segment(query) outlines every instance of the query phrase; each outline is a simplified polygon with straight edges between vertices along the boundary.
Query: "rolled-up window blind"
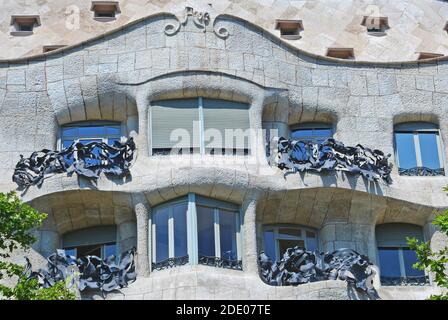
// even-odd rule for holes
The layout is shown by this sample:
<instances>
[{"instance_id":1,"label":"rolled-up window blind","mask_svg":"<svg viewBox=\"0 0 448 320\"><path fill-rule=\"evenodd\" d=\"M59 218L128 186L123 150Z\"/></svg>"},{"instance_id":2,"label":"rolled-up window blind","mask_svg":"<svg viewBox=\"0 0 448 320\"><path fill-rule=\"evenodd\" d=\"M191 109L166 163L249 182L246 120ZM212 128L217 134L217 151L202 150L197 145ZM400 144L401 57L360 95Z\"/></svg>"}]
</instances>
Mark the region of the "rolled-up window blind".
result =
<instances>
[{"instance_id":1,"label":"rolled-up window blind","mask_svg":"<svg viewBox=\"0 0 448 320\"><path fill-rule=\"evenodd\" d=\"M402 223L389 223L376 226L376 238L378 247L408 247L406 237L414 237L423 242L423 234L422 227L417 225Z\"/></svg>"},{"instance_id":2,"label":"rolled-up window blind","mask_svg":"<svg viewBox=\"0 0 448 320\"><path fill-rule=\"evenodd\" d=\"M152 140L152 149L158 149L185 148L200 148L199 121L198 99L183 99L181 100L173 100L155 101L151 103Z\"/></svg>"},{"instance_id":3,"label":"rolled-up window blind","mask_svg":"<svg viewBox=\"0 0 448 320\"><path fill-rule=\"evenodd\" d=\"M241 149L249 149L249 130L250 126L249 117L249 105L247 104L215 99L203 99L204 133L205 145L205 149L212 148ZM229 134L232 134L232 131L227 131L227 138L226 135L226 129L235 130L235 137L230 139Z\"/></svg>"}]
</instances>

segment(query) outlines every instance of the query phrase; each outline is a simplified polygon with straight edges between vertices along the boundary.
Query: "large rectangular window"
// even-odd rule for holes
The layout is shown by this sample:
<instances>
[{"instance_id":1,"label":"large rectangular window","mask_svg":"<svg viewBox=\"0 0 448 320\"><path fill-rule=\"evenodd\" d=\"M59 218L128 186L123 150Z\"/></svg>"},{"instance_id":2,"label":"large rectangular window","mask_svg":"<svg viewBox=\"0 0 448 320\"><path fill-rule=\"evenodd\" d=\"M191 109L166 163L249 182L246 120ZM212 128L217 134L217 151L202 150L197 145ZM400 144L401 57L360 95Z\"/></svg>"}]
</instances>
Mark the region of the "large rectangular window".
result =
<instances>
[{"instance_id":1,"label":"large rectangular window","mask_svg":"<svg viewBox=\"0 0 448 320\"><path fill-rule=\"evenodd\" d=\"M242 270L240 234L240 218L239 209L237 205L208 198L189 194L188 198L181 198L159 206L155 207L152 214L152 268L158 270L185 264L202 264L212 266Z\"/></svg>"},{"instance_id":2,"label":"large rectangular window","mask_svg":"<svg viewBox=\"0 0 448 320\"><path fill-rule=\"evenodd\" d=\"M441 142L438 128L434 125L430 123L407 123L395 126L395 134L396 156L399 168L399 173L402 175L444 175L444 169Z\"/></svg>"},{"instance_id":3,"label":"large rectangular window","mask_svg":"<svg viewBox=\"0 0 448 320\"><path fill-rule=\"evenodd\" d=\"M193 99L152 101L150 111L150 130L152 154L156 155L173 153L180 154L196 153L205 154L248 154L250 147L250 136L249 108L248 104L234 102L225 100L209 99L200 97Z\"/></svg>"}]
</instances>

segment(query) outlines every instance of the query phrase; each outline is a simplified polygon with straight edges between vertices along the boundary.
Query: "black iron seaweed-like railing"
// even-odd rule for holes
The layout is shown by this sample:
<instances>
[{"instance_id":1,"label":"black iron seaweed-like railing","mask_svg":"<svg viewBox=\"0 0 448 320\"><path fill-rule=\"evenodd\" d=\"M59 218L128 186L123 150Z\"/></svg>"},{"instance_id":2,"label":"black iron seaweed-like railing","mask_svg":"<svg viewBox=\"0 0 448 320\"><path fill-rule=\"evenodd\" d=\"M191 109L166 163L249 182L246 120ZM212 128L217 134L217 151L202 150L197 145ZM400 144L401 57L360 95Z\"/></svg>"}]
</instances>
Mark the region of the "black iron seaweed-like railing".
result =
<instances>
[{"instance_id":1,"label":"black iron seaweed-like railing","mask_svg":"<svg viewBox=\"0 0 448 320\"><path fill-rule=\"evenodd\" d=\"M238 270L242 270L242 260L234 259L229 259L222 257L208 256L201 255L199 258L198 263L200 264L222 268L233 269Z\"/></svg>"},{"instance_id":2,"label":"black iron seaweed-like railing","mask_svg":"<svg viewBox=\"0 0 448 320\"><path fill-rule=\"evenodd\" d=\"M433 168L423 167L412 167L414 168L410 168L404 169L406 168L400 168L398 169L399 173L399 175L408 176L444 176L445 172L444 168L432 169Z\"/></svg>"},{"instance_id":3,"label":"black iron seaweed-like railing","mask_svg":"<svg viewBox=\"0 0 448 320\"><path fill-rule=\"evenodd\" d=\"M187 254L186 256L176 257L169 258L156 263L152 263L152 270L161 270L184 265L188 263L189 261L189 257Z\"/></svg>"},{"instance_id":4,"label":"black iron seaweed-like railing","mask_svg":"<svg viewBox=\"0 0 448 320\"><path fill-rule=\"evenodd\" d=\"M373 286L373 279L375 272L371 266L373 265L366 256L362 255L351 249L339 249L331 253L327 252L309 251L297 247L287 249L281 260L273 261L263 252L260 253L259 260L260 273L262 280L268 284L276 286L295 286L306 283L327 280L345 280L347 284L357 290L367 294L369 298L374 299L379 298L376 291Z\"/></svg>"},{"instance_id":5,"label":"black iron seaweed-like railing","mask_svg":"<svg viewBox=\"0 0 448 320\"><path fill-rule=\"evenodd\" d=\"M41 186L46 177L52 174L64 173L65 172L70 175L75 173L86 178L95 180L98 179L101 173L109 174L117 176L125 176L129 174L129 169L135 153L136 147L132 137L123 142L116 141L113 145L109 145L103 142L93 142L85 144L75 141L68 147L60 151L54 151L46 149L39 151L33 152L29 158L24 158L21 154L21 158L17 164L13 176L13 181L17 183L19 187L26 188L33 185Z\"/></svg>"},{"instance_id":6,"label":"black iron seaweed-like railing","mask_svg":"<svg viewBox=\"0 0 448 320\"><path fill-rule=\"evenodd\" d=\"M381 285L386 286L424 286L429 284L429 278L426 274L422 276L417 276L395 277L388 277L382 276L380 277Z\"/></svg>"},{"instance_id":7,"label":"black iron seaweed-like railing","mask_svg":"<svg viewBox=\"0 0 448 320\"><path fill-rule=\"evenodd\" d=\"M278 153L274 163L281 169L290 170L294 172L301 171L312 171L316 172L327 171L345 171L360 174L370 181L375 181L381 179L390 185L392 181L390 176L392 168L388 161L390 154L386 155L380 150L366 148L359 144L354 147L347 147L344 144L333 139L328 139L321 143L314 143L303 141L288 139L282 137L278 139Z\"/></svg>"},{"instance_id":8,"label":"black iron seaweed-like railing","mask_svg":"<svg viewBox=\"0 0 448 320\"><path fill-rule=\"evenodd\" d=\"M64 250L58 250L47 258L47 268L36 271L32 271L32 267L28 257L24 274L27 279L36 279L40 287L47 288L52 286L59 281L65 281L69 287L75 286L79 291L83 291L87 288L98 289L103 293L108 292L125 287L136 280L136 273L134 260L135 254L135 248L124 252L118 257L112 255L103 260L96 256L88 256L77 258L67 255Z\"/></svg>"}]
</instances>

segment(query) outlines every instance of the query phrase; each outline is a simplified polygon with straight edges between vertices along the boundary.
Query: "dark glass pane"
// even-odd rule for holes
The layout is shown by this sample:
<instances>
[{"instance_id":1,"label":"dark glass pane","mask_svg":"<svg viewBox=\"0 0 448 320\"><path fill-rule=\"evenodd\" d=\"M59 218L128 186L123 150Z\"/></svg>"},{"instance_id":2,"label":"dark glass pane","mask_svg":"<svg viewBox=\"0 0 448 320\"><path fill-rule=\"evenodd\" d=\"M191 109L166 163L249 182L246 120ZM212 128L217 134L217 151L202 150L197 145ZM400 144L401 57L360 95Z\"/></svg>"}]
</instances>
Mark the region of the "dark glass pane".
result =
<instances>
[{"instance_id":1,"label":"dark glass pane","mask_svg":"<svg viewBox=\"0 0 448 320\"><path fill-rule=\"evenodd\" d=\"M297 237L301 237L302 234L300 229L292 228L283 228L279 229L279 234L282 238L287 237L292 237L296 238Z\"/></svg>"},{"instance_id":2,"label":"dark glass pane","mask_svg":"<svg viewBox=\"0 0 448 320\"><path fill-rule=\"evenodd\" d=\"M212 208L197 206L197 210L198 240L198 252L199 256L215 256L215 250L214 227L214 211Z\"/></svg>"},{"instance_id":3,"label":"dark glass pane","mask_svg":"<svg viewBox=\"0 0 448 320\"><path fill-rule=\"evenodd\" d=\"M434 133L419 133L418 135L422 162L422 166L427 167L432 169L436 169L440 168L440 164L439 159L437 141L437 135Z\"/></svg>"},{"instance_id":4,"label":"dark glass pane","mask_svg":"<svg viewBox=\"0 0 448 320\"><path fill-rule=\"evenodd\" d=\"M399 252L398 248L378 248L379 255L380 267L380 272L382 277L401 277L400 265L399 258Z\"/></svg>"},{"instance_id":5,"label":"dark glass pane","mask_svg":"<svg viewBox=\"0 0 448 320\"><path fill-rule=\"evenodd\" d=\"M66 127L68 128L63 128L62 132L62 136L77 136L78 134L78 128L76 127Z\"/></svg>"},{"instance_id":6,"label":"dark glass pane","mask_svg":"<svg viewBox=\"0 0 448 320\"><path fill-rule=\"evenodd\" d=\"M79 136L92 137L104 136L105 134L105 127L103 126L84 126L86 127L81 126L80 128L79 126Z\"/></svg>"},{"instance_id":7,"label":"dark glass pane","mask_svg":"<svg viewBox=\"0 0 448 320\"><path fill-rule=\"evenodd\" d=\"M90 255L101 257L101 249L102 245L93 245L91 246L85 246L77 247L77 258L82 257Z\"/></svg>"},{"instance_id":8,"label":"dark glass pane","mask_svg":"<svg viewBox=\"0 0 448 320\"><path fill-rule=\"evenodd\" d=\"M153 223L156 225L155 230L156 258L156 263L164 260L169 257L169 247L168 228L169 208L163 208L158 210L154 215L154 219Z\"/></svg>"},{"instance_id":9,"label":"dark glass pane","mask_svg":"<svg viewBox=\"0 0 448 320\"><path fill-rule=\"evenodd\" d=\"M174 253L175 257L181 257L187 255L187 219L186 221L187 204L183 203L173 207L174 229Z\"/></svg>"},{"instance_id":10,"label":"dark glass pane","mask_svg":"<svg viewBox=\"0 0 448 320\"><path fill-rule=\"evenodd\" d=\"M313 136L323 137L327 138L331 138L332 136L332 129L315 129L313 132Z\"/></svg>"},{"instance_id":11,"label":"dark glass pane","mask_svg":"<svg viewBox=\"0 0 448 320\"><path fill-rule=\"evenodd\" d=\"M278 259L277 258L275 254L275 247L274 232L271 230L264 232L264 248L265 254L269 257L274 261Z\"/></svg>"},{"instance_id":12,"label":"dark glass pane","mask_svg":"<svg viewBox=\"0 0 448 320\"><path fill-rule=\"evenodd\" d=\"M223 210L219 209L219 213L220 238L220 242L221 258L232 259L234 260L237 259L236 231L237 226L236 225L236 213L231 211Z\"/></svg>"},{"instance_id":13,"label":"dark glass pane","mask_svg":"<svg viewBox=\"0 0 448 320\"><path fill-rule=\"evenodd\" d=\"M102 258L104 259L112 255L117 255L116 250L116 245L115 243L111 243L109 244L105 244L103 249L104 253L104 256Z\"/></svg>"},{"instance_id":14,"label":"dark glass pane","mask_svg":"<svg viewBox=\"0 0 448 320\"><path fill-rule=\"evenodd\" d=\"M118 126L111 126L106 128L106 133L109 135L120 135L121 133L121 128Z\"/></svg>"},{"instance_id":15,"label":"dark glass pane","mask_svg":"<svg viewBox=\"0 0 448 320\"><path fill-rule=\"evenodd\" d=\"M278 240L279 244L280 257L281 259L284 253L285 253L287 249L296 247L297 246L300 248L305 249L305 244L303 240L288 240L280 239Z\"/></svg>"},{"instance_id":16,"label":"dark glass pane","mask_svg":"<svg viewBox=\"0 0 448 320\"><path fill-rule=\"evenodd\" d=\"M311 132L314 130L310 129L298 129L300 130L296 130L291 133L291 137L294 139L298 139L299 140L304 138L302 137L308 137L312 136L313 133Z\"/></svg>"},{"instance_id":17,"label":"dark glass pane","mask_svg":"<svg viewBox=\"0 0 448 320\"><path fill-rule=\"evenodd\" d=\"M62 143L62 145L63 149L68 148L73 142L73 140L64 140Z\"/></svg>"},{"instance_id":18,"label":"dark glass pane","mask_svg":"<svg viewBox=\"0 0 448 320\"><path fill-rule=\"evenodd\" d=\"M112 146L116 143L114 142L119 142L120 140L120 138L109 138L107 144L111 146Z\"/></svg>"},{"instance_id":19,"label":"dark glass pane","mask_svg":"<svg viewBox=\"0 0 448 320\"><path fill-rule=\"evenodd\" d=\"M98 143L102 142L102 139L82 139L78 141L84 145L86 145L93 142L100 142Z\"/></svg>"},{"instance_id":20,"label":"dark glass pane","mask_svg":"<svg viewBox=\"0 0 448 320\"><path fill-rule=\"evenodd\" d=\"M415 276L424 276L424 271L422 270L414 269L412 266L418 261L417 256L414 250L409 250L411 249L404 248L403 251L403 255L404 265L406 276L414 277Z\"/></svg>"},{"instance_id":21,"label":"dark glass pane","mask_svg":"<svg viewBox=\"0 0 448 320\"><path fill-rule=\"evenodd\" d=\"M417 166L415 149L414 138L412 133L395 133L396 146L399 160L399 167L404 169L408 169L413 168Z\"/></svg>"},{"instance_id":22,"label":"dark glass pane","mask_svg":"<svg viewBox=\"0 0 448 320\"><path fill-rule=\"evenodd\" d=\"M318 247L317 238L314 233L306 231L306 250L313 251L318 249Z\"/></svg>"}]
</instances>

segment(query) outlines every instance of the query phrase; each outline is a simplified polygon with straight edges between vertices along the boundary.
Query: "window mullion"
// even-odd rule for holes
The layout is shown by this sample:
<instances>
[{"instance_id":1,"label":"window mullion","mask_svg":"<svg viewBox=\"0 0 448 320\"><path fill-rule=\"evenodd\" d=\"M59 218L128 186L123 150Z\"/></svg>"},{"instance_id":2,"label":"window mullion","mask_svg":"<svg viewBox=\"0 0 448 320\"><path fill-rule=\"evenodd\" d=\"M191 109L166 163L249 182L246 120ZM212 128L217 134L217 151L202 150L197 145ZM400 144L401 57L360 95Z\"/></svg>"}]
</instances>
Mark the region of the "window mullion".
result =
<instances>
[{"instance_id":1,"label":"window mullion","mask_svg":"<svg viewBox=\"0 0 448 320\"><path fill-rule=\"evenodd\" d=\"M402 277L406 277L405 267L404 263L403 252L403 248L398 248L398 252L400 268L400 273Z\"/></svg>"},{"instance_id":2,"label":"window mullion","mask_svg":"<svg viewBox=\"0 0 448 320\"><path fill-rule=\"evenodd\" d=\"M436 137L436 140L439 157L439 162L440 168L444 168L444 160L445 158L443 152L442 144L440 136L440 131L435 133Z\"/></svg>"},{"instance_id":3,"label":"window mullion","mask_svg":"<svg viewBox=\"0 0 448 320\"><path fill-rule=\"evenodd\" d=\"M420 145L419 141L418 132L414 132L413 134L416 157L416 159L417 167L421 167L423 166L422 163L421 152Z\"/></svg>"},{"instance_id":4,"label":"window mullion","mask_svg":"<svg viewBox=\"0 0 448 320\"><path fill-rule=\"evenodd\" d=\"M155 263L157 261L156 258L156 227L155 223L152 223L152 259Z\"/></svg>"},{"instance_id":5,"label":"window mullion","mask_svg":"<svg viewBox=\"0 0 448 320\"><path fill-rule=\"evenodd\" d=\"M236 246L237 260L241 260L241 241L240 236L241 238L240 219L240 211L239 211L235 213L236 225L236 233L235 237L236 241ZM262 241L264 241L263 237L262 236Z\"/></svg>"},{"instance_id":6,"label":"window mullion","mask_svg":"<svg viewBox=\"0 0 448 320\"><path fill-rule=\"evenodd\" d=\"M169 254L169 258L173 258L175 256L174 251L174 226L173 211L173 207L171 206L169 207L168 226L168 236Z\"/></svg>"},{"instance_id":7,"label":"window mullion","mask_svg":"<svg viewBox=\"0 0 448 320\"><path fill-rule=\"evenodd\" d=\"M220 239L219 216L219 209L215 208L214 211L214 229L215 249L215 257L221 257Z\"/></svg>"},{"instance_id":8,"label":"window mullion","mask_svg":"<svg viewBox=\"0 0 448 320\"><path fill-rule=\"evenodd\" d=\"M203 98L201 97L198 98L199 118L199 122L200 142L200 154L203 155L205 154L205 141L204 127L205 129L203 110Z\"/></svg>"},{"instance_id":9,"label":"window mullion","mask_svg":"<svg viewBox=\"0 0 448 320\"><path fill-rule=\"evenodd\" d=\"M198 239L197 220L197 216L195 198L195 194L191 192L188 196L188 200L187 223L187 247L189 258L189 264L198 264Z\"/></svg>"}]
</instances>

